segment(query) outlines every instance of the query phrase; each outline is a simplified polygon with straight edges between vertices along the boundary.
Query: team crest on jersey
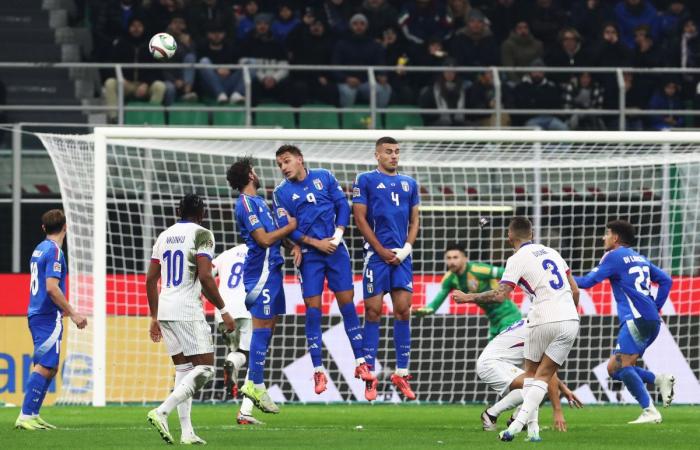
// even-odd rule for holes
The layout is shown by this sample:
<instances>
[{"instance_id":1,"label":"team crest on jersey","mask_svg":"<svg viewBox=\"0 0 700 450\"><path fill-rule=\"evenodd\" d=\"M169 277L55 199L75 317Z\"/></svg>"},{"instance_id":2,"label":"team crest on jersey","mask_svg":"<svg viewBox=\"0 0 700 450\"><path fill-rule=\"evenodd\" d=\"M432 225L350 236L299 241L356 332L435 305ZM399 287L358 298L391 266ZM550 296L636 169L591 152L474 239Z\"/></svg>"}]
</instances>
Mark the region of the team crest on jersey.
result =
<instances>
[{"instance_id":1,"label":"team crest on jersey","mask_svg":"<svg viewBox=\"0 0 700 450\"><path fill-rule=\"evenodd\" d=\"M405 192L409 192L409 185L407 181L401 181L401 184L402 188Z\"/></svg>"},{"instance_id":2,"label":"team crest on jersey","mask_svg":"<svg viewBox=\"0 0 700 450\"><path fill-rule=\"evenodd\" d=\"M259 220L257 216L256 215L252 215L250 216L249 217L249 221L251 226L253 226L259 223Z\"/></svg>"},{"instance_id":3,"label":"team crest on jersey","mask_svg":"<svg viewBox=\"0 0 700 450\"><path fill-rule=\"evenodd\" d=\"M353 190L353 198L358 197L360 197L361 193L360 192L360 188L358 187L354 187Z\"/></svg>"},{"instance_id":4,"label":"team crest on jersey","mask_svg":"<svg viewBox=\"0 0 700 450\"><path fill-rule=\"evenodd\" d=\"M56 272L61 272L62 268L61 263L59 262L54 262L53 267L53 271Z\"/></svg>"},{"instance_id":5,"label":"team crest on jersey","mask_svg":"<svg viewBox=\"0 0 700 450\"><path fill-rule=\"evenodd\" d=\"M321 190L323 189L323 185L320 179L315 179L314 178L313 183L317 190Z\"/></svg>"}]
</instances>

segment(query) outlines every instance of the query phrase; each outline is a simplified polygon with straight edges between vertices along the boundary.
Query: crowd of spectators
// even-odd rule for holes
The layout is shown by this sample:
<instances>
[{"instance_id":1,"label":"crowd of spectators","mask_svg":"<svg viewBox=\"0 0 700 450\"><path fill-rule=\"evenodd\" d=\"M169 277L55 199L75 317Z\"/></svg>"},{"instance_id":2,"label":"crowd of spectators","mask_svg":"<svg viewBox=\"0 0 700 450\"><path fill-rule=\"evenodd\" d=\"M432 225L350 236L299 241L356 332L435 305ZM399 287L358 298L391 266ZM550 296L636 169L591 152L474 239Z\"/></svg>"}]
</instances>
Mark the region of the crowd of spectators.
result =
<instances>
[{"instance_id":1,"label":"crowd of spectators","mask_svg":"<svg viewBox=\"0 0 700 450\"><path fill-rule=\"evenodd\" d=\"M525 72L506 71L502 79L502 107L512 109L617 109L619 105L618 77L613 73L591 73L573 68L588 67L700 67L700 40L697 27L700 3L681 0L329 0L306 1L226 0L97 0L90 2L94 45L93 60L103 62L153 62L146 47L151 34L162 31L172 34L179 44L173 61L224 64L252 63L263 66L251 71L252 92L246 92L242 71L229 69L125 69L125 95L158 104L209 99L213 102L239 104L250 94L253 104L276 102L298 106L317 102L345 107L369 101L367 71L337 70L306 71L292 70L294 65L327 66L331 65L392 66L396 69L376 72L377 105L417 105L426 109L424 123L438 126L495 125L495 115L484 113L429 113L430 109L492 109L496 98L492 71L461 71L457 68L500 66L533 67ZM700 93L699 76L625 72L623 76L627 109L675 110L693 107ZM546 129L616 129L616 115L554 114L502 114L501 125L536 126ZM630 116L627 129L661 129L685 125L683 115ZM105 99L111 106L117 102L117 82L112 74L105 74ZM438 66L442 70L435 72L406 71L412 66ZM548 72L545 67L571 67L572 72Z\"/></svg>"}]
</instances>

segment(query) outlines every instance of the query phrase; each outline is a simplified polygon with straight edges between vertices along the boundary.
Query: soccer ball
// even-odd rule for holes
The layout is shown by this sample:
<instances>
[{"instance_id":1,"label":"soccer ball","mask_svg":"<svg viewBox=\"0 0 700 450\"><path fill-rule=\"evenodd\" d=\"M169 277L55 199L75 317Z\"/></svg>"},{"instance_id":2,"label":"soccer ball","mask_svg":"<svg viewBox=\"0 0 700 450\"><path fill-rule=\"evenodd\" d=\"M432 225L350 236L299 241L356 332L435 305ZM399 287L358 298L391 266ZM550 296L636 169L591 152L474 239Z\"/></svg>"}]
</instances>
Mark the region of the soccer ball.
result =
<instances>
[{"instance_id":1,"label":"soccer ball","mask_svg":"<svg viewBox=\"0 0 700 450\"><path fill-rule=\"evenodd\" d=\"M177 44L173 36L167 33L156 33L151 39L149 43L149 50L155 60L161 60L170 59L175 53L177 48Z\"/></svg>"}]
</instances>

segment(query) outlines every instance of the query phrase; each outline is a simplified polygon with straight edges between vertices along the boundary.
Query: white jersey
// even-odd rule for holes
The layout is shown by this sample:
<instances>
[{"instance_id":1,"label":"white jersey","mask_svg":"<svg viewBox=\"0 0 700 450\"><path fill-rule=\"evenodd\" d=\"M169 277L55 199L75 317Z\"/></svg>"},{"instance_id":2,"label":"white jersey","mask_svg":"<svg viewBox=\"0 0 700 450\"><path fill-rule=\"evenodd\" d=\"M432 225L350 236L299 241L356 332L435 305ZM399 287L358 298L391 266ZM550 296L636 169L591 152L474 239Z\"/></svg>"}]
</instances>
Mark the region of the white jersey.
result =
<instances>
[{"instance_id":1,"label":"white jersey","mask_svg":"<svg viewBox=\"0 0 700 450\"><path fill-rule=\"evenodd\" d=\"M246 244L241 244L222 253L213 260L213 264L219 276L219 291L224 301L228 311L234 319L241 318L246 318L250 320L251 316L245 305L245 300L246 294L243 282L243 266L248 250ZM218 308L215 312L215 319L217 324L222 321Z\"/></svg>"},{"instance_id":2,"label":"white jersey","mask_svg":"<svg viewBox=\"0 0 700 450\"><path fill-rule=\"evenodd\" d=\"M500 282L514 286L519 285L532 299L532 306L528 316L528 326L532 327L547 323L569 320L579 320L579 315L573 300L572 292L567 275L570 271L567 264L558 252L541 244L525 243L507 261L504 273Z\"/></svg>"},{"instance_id":3,"label":"white jersey","mask_svg":"<svg viewBox=\"0 0 700 450\"><path fill-rule=\"evenodd\" d=\"M515 323L495 337L489 343L484 349L479 357L479 361L501 361L520 367L524 361L524 352L525 342L529 333L524 319Z\"/></svg>"},{"instance_id":4,"label":"white jersey","mask_svg":"<svg viewBox=\"0 0 700 450\"><path fill-rule=\"evenodd\" d=\"M202 304L201 293L201 283L197 275L196 257L202 257L213 258L214 246L214 237L210 231L197 224L186 221L179 221L160 234L153 248L152 261L161 265L161 286L158 305L158 321L186 321L205 320Z\"/></svg>"}]
</instances>

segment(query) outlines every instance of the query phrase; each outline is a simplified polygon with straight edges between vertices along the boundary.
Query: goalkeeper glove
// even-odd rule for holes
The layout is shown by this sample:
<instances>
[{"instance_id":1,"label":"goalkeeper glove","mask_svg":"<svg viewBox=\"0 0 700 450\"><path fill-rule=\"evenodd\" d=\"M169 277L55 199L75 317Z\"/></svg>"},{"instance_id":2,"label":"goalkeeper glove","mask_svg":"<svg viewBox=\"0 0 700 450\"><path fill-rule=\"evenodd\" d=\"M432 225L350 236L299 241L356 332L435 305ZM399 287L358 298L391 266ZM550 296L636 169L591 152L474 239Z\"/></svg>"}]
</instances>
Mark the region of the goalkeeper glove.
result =
<instances>
[{"instance_id":1,"label":"goalkeeper glove","mask_svg":"<svg viewBox=\"0 0 700 450\"><path fill-rule=\"evenodd\" d=\"M410 243L406 243L403 248L400 249L396 248L392 249L392 250L396 255L398 259L402 262L409 256L411 255L412 251L412 246Z\"/></svg>"},{"instance_id":2,"label":"goalkeeper glove","mask_svg":"<svg viewBox=\"0 0 700 450\"><path fill-rule=\"evenodd\" d=\"M429 306L425 306L420 308L415 311L415 315L419 317L423 317L428 315L432 315L435 312L433 308Z\"/></svg>"}]
</instances>

